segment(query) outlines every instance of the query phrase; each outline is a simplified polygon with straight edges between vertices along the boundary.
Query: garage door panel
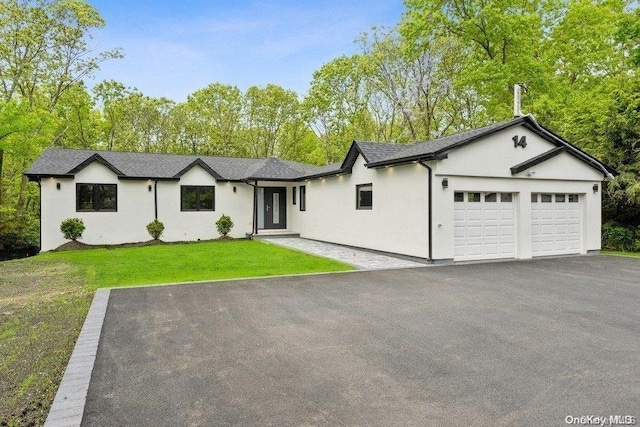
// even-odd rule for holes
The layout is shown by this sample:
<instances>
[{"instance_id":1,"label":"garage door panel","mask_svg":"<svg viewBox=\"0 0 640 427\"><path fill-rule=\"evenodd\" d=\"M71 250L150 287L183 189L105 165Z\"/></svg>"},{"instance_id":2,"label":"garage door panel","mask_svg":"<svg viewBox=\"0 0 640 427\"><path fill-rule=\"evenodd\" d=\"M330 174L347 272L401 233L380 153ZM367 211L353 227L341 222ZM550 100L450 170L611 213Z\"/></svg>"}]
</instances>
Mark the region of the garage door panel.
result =
<instances>
[{"instance_id":1,"label":"garage door panel","mask_svg":"<svg viewBox=\"0 0 640 427\"><path fill-rule=\"evenodd\" d=\"M481 193L480 201L469 202L469 193L464 193L464 197L454 198L454 256L456 260L468 260L504 258L512 258L515 254L515 204L508 202L500 202L501 197L496 197L496 193ZM472 196L477 201L477 193Z\"/></svg>"},{"instance_id":2,"label":"garage door panel","mask_svg":"<svg viewBox=\"0 0 640 427\"><path fill-rule=\"evenodd\" d=\"M531 226L532 234L532 250L533 256L555 255L579 253L582 239L582 210L580 202L568 202L569 196L560 194L555 196L550 202L543 203L537 202L532 203L531 216L532 222ZM541 200L542 196L535 197L535 192L533 200Z\"/></svg>"}]
</instances>

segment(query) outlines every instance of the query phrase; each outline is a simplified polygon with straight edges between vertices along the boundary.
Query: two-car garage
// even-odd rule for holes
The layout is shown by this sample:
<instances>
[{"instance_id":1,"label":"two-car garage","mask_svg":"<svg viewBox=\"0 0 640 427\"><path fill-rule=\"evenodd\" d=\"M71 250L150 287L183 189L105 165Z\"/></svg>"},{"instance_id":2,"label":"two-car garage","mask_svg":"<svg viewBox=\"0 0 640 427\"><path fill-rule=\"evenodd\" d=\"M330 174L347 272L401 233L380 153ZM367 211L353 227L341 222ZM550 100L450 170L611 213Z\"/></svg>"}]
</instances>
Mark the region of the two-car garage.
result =
<instances>
[{"instance_id":1,"label":"two-car garage","mask_svg":"<svg viewBox=\"0 0 640 427\"><path fill-rule=\"evenodd\" d=\"M531 193L530 215L518 215L519 209L525 207L524 203L519 203L519 193L498 192L455 191L453 195L454 199L454 261L517 258L518 238L525 234L529 237L529 233L517 233L523 218L529 223L532 257L581 253L582 243L582 206L580 194L554 193Z\"/></svg>"}]
</instances>

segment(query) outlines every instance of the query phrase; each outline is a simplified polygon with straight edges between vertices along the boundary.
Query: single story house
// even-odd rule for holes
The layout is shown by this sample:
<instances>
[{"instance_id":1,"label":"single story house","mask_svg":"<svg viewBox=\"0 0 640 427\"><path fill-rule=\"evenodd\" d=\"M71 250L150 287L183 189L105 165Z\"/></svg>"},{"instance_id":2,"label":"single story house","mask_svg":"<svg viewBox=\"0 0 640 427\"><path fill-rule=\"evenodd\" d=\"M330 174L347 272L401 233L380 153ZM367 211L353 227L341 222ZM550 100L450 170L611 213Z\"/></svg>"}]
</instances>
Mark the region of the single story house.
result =
<instances>
[{"instance_id":1,"label":"single story house","mask_svg":"<svg viewBox=\"0 0 640 427\"><path fill-rule=\"evenodd\" d=\"M319 167L272 158L257 159L63 149L47 149L25 174L41 186L41 251L52 250L65 242L59 227L64 218L81 217L87 227L81 241L90 244L116 244L149 240L146 225L156 217L165 224L164 241L187 241L217 238L214 222L223 214L230 215L235 225L231 233L234 238L277 232L299 233L302 237L440 262L508 258L526 259L540 256L589 253L600 250L602 180L611 177L611 169L539 124L530 116L520 116L508 121L425 142L408 144L353 142L342 163Z\"/></svg>"}]
</instances>

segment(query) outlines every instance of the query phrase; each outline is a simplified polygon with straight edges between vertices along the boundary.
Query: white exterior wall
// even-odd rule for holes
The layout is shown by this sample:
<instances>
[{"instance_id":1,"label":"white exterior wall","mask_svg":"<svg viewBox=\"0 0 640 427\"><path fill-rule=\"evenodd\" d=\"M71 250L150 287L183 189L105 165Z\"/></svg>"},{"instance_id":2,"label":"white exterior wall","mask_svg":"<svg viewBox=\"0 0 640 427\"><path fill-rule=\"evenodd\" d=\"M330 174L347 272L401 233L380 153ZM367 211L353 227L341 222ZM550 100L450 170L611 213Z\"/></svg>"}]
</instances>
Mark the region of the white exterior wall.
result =
<instances>
[{"instance_id":1,"label":"white exterior wall","mask_svg":"<svg viewBox=\"0 0 640 427\"><path fill-rule=\"evenodd\" d=\"M297 185L306 185L306 212L299 212L299 197L292 216L292 226L302 237L424 258L428 257L428 245L427 190L428 176L426 168L418 164L378 169L366 169L363 157L358 155L351 174L302 182ZM356 185L369 183L373 184L373 210L356 210ZM288 206L291 202L291 198L288 194Z\"/></svg>"},{"instance_id":2,"label":"white exterior wall","mask_svg":"<svg viewBox=\"0 0 640 427\"><path fill-rule=\"evenodd\" d=\"M219 237L215 224L222 214L229 215L234 224L229 236L236 238L245 237L245 233L251 232L252 223L253 187L243 183L231 182L216 182L215 178L199 166L195 166L182 176L179 182L173 181L158 181L158 218L166 227L161 239L165 241L187 241L215 239ZM215 211L182 212L180 204L181 196L181 188L184 185L215 186ZM236 193L232 192L235 185Z\"/></svg>"},{"instance_id":3,"label":"white exterior wall","mask_svg":"<svg viewBox=\"0 0 640 427\"><path fill-rule=\"evenodd\" d=\"M60 231L60 224L65 218L76 217L81 218L84 222L86 229L79 241L89 244L116 244L146 241L151 239L145 226L154 219L154 182L145 180L119 180L113 172L99 162L94 162L76 174L75 179L45 178L41 180L41 215L42 227L41 250L46 251L54 249L67 242ZM214 178L197 165L189 171L178 181L159 181L157 185L158 197L158 219L164 223L166 229L160 239L167 241L180 241L217 238L219 235L215 227L215 222L223 214L229 215L234 223L231 233L232 237L245 237L245 233L251 232L252 224L253 188L245 183L217 183ZM76 183L105 184L117 184L117 212L76 212ZM180 185L215 185L215 211L191 212L180 212ZM62 185L59 191L55 188L58 182ZM153 191L147 190L150 184ZM232 192L235 185L236 193Z\"/></svg>"},{"instance_id":4,"label":"white exterior wall","mask_svg":"<svg viewBox=\"0 0 640 427\"><path fill-rule=\"evenodd\" d=\"M89 244L117 244L121 243L145 241L151 239L145 227L153 218L153 192L149 192L147 181L130 181L118 180L117 176L109 169L98 162L94 162L76 174L75 179L45 178L41 180L42 231L41 250L46 251L53 249L67 242L60 231L60 225L63 220L72 217L77 217L83 219L86 229L79 241ZM76 212L76 183L101 184L117 184L117 212ZM58 181L61 185L60 191L55 188Z\"/></svg>"},{"instance_id":5,"label":"white exterior wall","mask_svg":"<svg viewBox=\"0 0 640 427\"><path fill-rule=\"evenodd\" d=\"M454 191L501 192L515 193L516 223L516 258L531 258L531 193L569 193L580 194L583 213L581 253L600 249L601 217L601 188L602 174L566 153L557 156L513 176L509 168L554 148L552 144L522 127L516 127L499 133L451 152L447 159L431 163L434 168L434 190L433 194L434 214L433 259L454 259L453 197ZM515 134L527 136L527 148L514 148L512 138ZM443 177L448 177L448 189L443 189L441 185ZM598 184L599 191L595 194L592 189L594 184Z\"/></svg>"}]
</instances>

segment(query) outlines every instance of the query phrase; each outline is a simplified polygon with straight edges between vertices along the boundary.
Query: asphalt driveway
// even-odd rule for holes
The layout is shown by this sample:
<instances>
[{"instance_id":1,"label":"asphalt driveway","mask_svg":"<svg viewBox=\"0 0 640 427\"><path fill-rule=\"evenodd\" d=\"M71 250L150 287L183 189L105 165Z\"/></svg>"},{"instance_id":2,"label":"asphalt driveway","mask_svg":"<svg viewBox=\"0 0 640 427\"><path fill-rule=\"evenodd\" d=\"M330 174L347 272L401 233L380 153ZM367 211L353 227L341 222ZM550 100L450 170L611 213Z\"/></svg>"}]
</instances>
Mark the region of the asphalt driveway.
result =
<instances>
[{"instance_id":1,"label":"asphalt driveway","mask_svg":"<svg viewBox=\"0 0 640 427\"><path fill-rule=\"evenodd\" d=\"M640 415L640 259L597 256L395 270L112 290L84 412L83 425L381 425L565 425L566 416Z\"/></svg>"}]
</instances>

